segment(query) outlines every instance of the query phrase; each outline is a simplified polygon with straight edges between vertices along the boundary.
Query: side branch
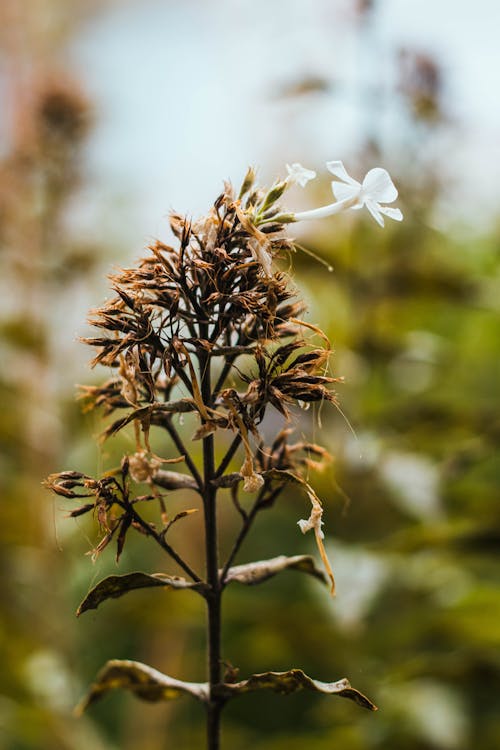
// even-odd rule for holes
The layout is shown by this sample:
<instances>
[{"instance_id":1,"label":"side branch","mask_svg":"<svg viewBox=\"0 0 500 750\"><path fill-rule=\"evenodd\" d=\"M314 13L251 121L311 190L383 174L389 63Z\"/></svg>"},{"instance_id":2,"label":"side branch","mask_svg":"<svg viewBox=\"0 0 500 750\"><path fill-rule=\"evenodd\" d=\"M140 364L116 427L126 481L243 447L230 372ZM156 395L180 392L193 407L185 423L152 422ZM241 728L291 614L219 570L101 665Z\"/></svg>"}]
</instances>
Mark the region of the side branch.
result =
<instances>
[{"instance_id":1,"label":"side branch","mask_svg":"<svg viewBox=\"0 0 500 750\"><path fill-rule=\"evenodd\" d=\"M229 448L216 471L215 470L214 479L217 479L223 475L234 455L238 449L242 441L241 433L238 433L234 438Z\"/></svg>"},{"instance_id":2,"label":"side branch","mask_svg":"<svg viewBox=\"0 0 500 750\"><path fill-rule=\"evenodd\" d=\"M239 533L235 541L232 549L222 571L220 578L222 588L228 583L227 579L229 570L253 524L255 518L258 512L267 506L273 503L284 487L279 487L266 494L269 487L265 484L259 493L252 507L244 520Z\"/></svg>"},{"instance_id":3,"label":"side branch","mask_svg":"<svg viewBox=\"0 0 500 750\"><path fill-rule=\"evenodd\" d=\"M198 488L200 492L203 492L204 487L203 480L194 463L179 433L176 428L172 423L171 417L167 417L162 423L178 450L180 455L184 455L186 465L191 473L196 482Z\"/></svg>"},{"instance_id":4,"label":"side branch","mask_svg":"<svg viewBox=\"0 0 500 750\"><path fill-rule=\"evenodd\" d=\"M163 550L178 564L191 579L197 583L201 583L202 580L167 542L162 535L157 532L149 523L144 520L130 504L119 503L132 518L144 531L147 535L152 537Z\"/></svg>"}]
</instances>

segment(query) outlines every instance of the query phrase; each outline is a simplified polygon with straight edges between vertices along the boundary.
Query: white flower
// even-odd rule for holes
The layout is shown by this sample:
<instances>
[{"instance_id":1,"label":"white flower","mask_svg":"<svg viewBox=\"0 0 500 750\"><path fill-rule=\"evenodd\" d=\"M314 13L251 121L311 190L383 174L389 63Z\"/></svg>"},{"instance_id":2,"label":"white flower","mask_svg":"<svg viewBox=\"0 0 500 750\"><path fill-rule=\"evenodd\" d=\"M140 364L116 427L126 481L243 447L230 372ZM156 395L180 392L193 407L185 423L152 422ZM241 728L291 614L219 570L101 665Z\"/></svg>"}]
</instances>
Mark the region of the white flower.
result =
<instances>
[{"instance_id":1,"label":"white flower","mask_svg":"<svg viewBox=\"0 0 500 750\"><path fill-rule=\"evenodd\" d=\"M331 161L326 163L328 170L337 178L331 183L334 196L338 202L313 210L296 213L293 218L297 221L324 217L336 214L348 208L358 210L365 206L380 226L384 226L384 215L397 221L402 221L403 216L400 210L381 204L392 203L398 196L398 192L388 172L382 168L371 169L366 175L362 183L352 178L345 169L342 161Z\"/></svg>"},{"instance_id":2,"label":"white flower","mask_svg":"<svg viewBox=\"0 0 500 750\"><path fill-rule=\"evenodd\" d=\"M299 163L294 163L290 165L286 163L286 168L288 173L287 182L292 183L296 183L303 187L311 180L316 177L316 172L304 167Z\"/></svg>"}]
</instances>

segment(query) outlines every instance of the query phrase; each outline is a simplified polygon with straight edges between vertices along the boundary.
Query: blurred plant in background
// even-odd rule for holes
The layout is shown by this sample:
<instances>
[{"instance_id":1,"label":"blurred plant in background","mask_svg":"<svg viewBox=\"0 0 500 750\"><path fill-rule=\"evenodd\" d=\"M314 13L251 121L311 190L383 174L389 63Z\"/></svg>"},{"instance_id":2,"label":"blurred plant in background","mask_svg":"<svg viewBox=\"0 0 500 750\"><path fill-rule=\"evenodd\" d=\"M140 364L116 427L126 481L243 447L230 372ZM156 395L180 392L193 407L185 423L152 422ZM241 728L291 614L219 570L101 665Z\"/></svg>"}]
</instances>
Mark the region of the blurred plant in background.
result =
<instances>
[{"instance_id":1,"label":"blurred plant in background","mask_svg":"<svg viewBox=\"0 0 500 750\"><path fill-rule=\"evenodd\" d=\"M3 667L0 682L0 745L11 748L107 748L89 722L76 727L70 713L79 684L70 665L76 641L61 614L67 594L55 541L53 513L40 513L40 474L64 455L67 437L58 419L71 388L65 373L78 371L68 359L68 343L60 339L61 319L71 319L67 312L97 264L94 250L70 232L65 219L72 195L80 185L82 152L92 119L90 106L78 83L57 64L48 45L65 36L63 15L53 5L52 25L42 33L41 22L49 19L39 3L27 18L18 3L5 2L0 10L4 141L0 163L0 234L2 269L0 322L3 369L0 381L0 421L2 514L0 651Z\"/></svg>"},{"instance_id":2,"label":"blurred plant in background","mask_svg":"<svg viewBox=\"0 0 500 750\"><path fill-rule=\"evenodd\" d=\"M405 43L404 62L387 97L405 113L392 157L401 166L397 181L405 200L405 223L379 230L368 215L360 224L350 213L308 228L299 241L319 252L335 270L331 274L298 252L293 260L302 289L306 285L311 321L323 328L335 346L335 370L346 377L339 401L357 436L341 418L322 414L322 441L335 457L329 473L315 479L330 534L338 588L338 600L324 603L312 584L289 576L260 587L258 607L237 587L227 592L226 652L246 674L270 666L286 670L297 653L302 654L301 669L322 679L346 672L382 709L365 720L355 706L307 695L265 698L256 694L227 708L226 743L236 748L257 745L260 750L322 750L337 743L351 750L391 747L468 750L473 743L492 750L500 745L500 727L496 702L499 687L500 597L497 574L500 527L498 496L498 226L485 235L481 227L467 233L436 228L436 206L445 205L452 193L433 140L452 120L442 64L425 49ZM70 711L103 662L112 657L145 660L170 673L196 677L202 645L199 604L169 593L157 612L144 611L147 594L107 604L98 618L81 623L70 613L97 579L117 571L114 563L100 559L92 570L84 553L97 542L92 525L79 521L57 525L64 553L58 552L53 518L39 484L45 474L77 462L88 475L116 462L131 446L127 441L100 457L85 447L97 426L71 407L73 384L83 379L70 338L84 310L98 300L92 269L129 250L100 247L98 257L70 227L72 188L77 189L89 115L77 82L55 59L54 51L73 36L83 8L48 1L12 17L13 2L3 4L1 81L14 80L6 112L19 112L1 157L2 329L4 364L1 387L2 495L2 535L0 723L0 743L13 750L138 747L158 750L167 735L173 748L201 745L204 731L188 701L149 707L118 693L77 722ZM39 124L44 93L56 90L77 103L78 123L70 150L55 153ZM310 543L290 529L289 508L277 511L273 528L257 522L255 539L247 548L248 560L275 554L277 536L285 554L308 553ZM338 97L343 91L325 75L286 79L290 109L310 113L311 96ZM365 159L351 170L357 175L386 160L373 93L357 91L365 105ZM353 17L374 71L372 23L383 3L358 3ZM137 552L124 551L118 573L160 566L146 545ZM61 177L67 171L69 188L40 204L41 185L55 184L52 169ZM277 162L307 157L301 152L278 153L277 140L269 141ZM316 206L329 201L327 184L323 194L318 186ZM192 544L179 527L175 543ZM52 238L41 252L40 236ZM24 71L22 88L18 86L18 70Z\"/></svg>"}]
</instances>

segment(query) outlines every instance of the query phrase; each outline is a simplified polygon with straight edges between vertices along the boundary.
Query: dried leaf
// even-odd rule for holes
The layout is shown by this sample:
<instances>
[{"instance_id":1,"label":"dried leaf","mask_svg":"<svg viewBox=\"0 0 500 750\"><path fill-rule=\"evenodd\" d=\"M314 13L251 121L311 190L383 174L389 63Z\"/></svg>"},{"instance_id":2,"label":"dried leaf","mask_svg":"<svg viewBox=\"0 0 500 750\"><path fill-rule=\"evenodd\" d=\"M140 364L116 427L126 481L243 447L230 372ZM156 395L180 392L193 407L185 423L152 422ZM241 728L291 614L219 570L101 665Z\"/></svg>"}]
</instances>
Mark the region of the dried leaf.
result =
<instances>
[{"instance_id":1,"label":"dried leaf","mask_svg":"<svg viewBox=\"0 0 500 750\"><path fill-rule=\"evenodd\" d=\"M189 475L176 472L167 471L159 469L154 474L153 480L155 484L162 487L167 490L188 489L198 490L198 486L195 480Z\"/></svg>"},{"instance_id":2,"label":"dried leaf","mask_svg":"<svg viewBox=\"0 0 500 750\"><path fill-rule=\"evenodd\" d=\"M263 473L266 479L271 479L280 482L281 484L285 484L288 482L294 483L303 486L304 481L301 477L288 470L272 469Z\"/></svg>"},{"instance_id":3,"label":"dried leaf","mask_svg":"<svg viewBox=\"0 0 500 750\"><path fill-rule=\"evenodd\" d=\"M235 486L239 483L243 481L243 476L238 472L222 475L219 479L212 480L211 484L216 487L221 488L231 488Z\"/></svg>"},{"instance_id":4,"label":"dried leaf","mask_svg":"<svg viewBox=\"0 0 500 750\"><path fill-rule=\"evenodd\" d=\"M79 716L90 706L99 700L107 693L116 688L131 690L138 698L151 702L167 701L178 698L185 693L205 703L209 701L209 689L207 683L196 683L181 681L164 674L147 665L138 662L125 660L110 660L103 668L87 694L75 709ZM227 699L258 690L268 690L285 695L304 689L329 695L337 695L351 700L364 708L374 711L378 708L364 695L352 687L347 679L342 679L335 682L326 683L312 679L299 669L293 669L286 672L269 672L252 675L249 679L235 683L227 682L215 687L218 695Z\"/></svg>"},{"instance_id":5,"label":"dried leaf","mask_svg":"<svg viewBox=\"0 0 500 750\"><path fill-rule=\"evenodd\" d=\"M130 690L138 697L149 702L165 701L177 698L186 693L203 702L208 702L208 687L206 683L193 683L181 681L166 675L145 664L139 662L124 660L111 660L103 667L89 691L76 708L75 712L80 715L90 706L102 698L105 694L114 689L118 688Z\"/></svg>"},{"instance_id":6,"label":"dried leaf","mask_svg":"<svg viewBox=\"0 0 500 750\"><path fill-rule=\"evenodd\" d=\"M293 669L286 672L269 672L253 675L247 680L232 684L227 683L219 687L220 693L225 697L231 697L259 690L270 690L283 694L289 694L302 689L307 689L312 691L330 695L337 695L354 701L359 705L375 712L378 708L365 696L357 690L352 687L346 678L333 682L327 683L312 679L299 669Z\"/></svg>"},{"instance_id":7,"label":"dried leaf","mask_svg":"<svg viewBox=\"0 0 500 750\"><path fill-rule=\"evenodd\" d=\"M263 582L284 570L288 569L292 569L309 574L326 583L325 575L315 565L313 557L308 555L300 555L289 557L283 555L274 558L232 567L228 571L225 579L225 583L236 582L247 585L254 585Z\"/></svg>"},{"instance_id":8,"label":"dried leaf","mask_svg":"<svg viewBox=\"0 0 500 750\"><path fill-rule=\"evenodd\" d=\"M162 573L150 574L139 572L135 572L123 575L112 575L99 582L87 595L80 605L76 613L79 617L83 612L96 608L104 601L111 598L119 598L131 590L154 587L167 587L175 589L192 589L200 591L204 588L203 584L188 581L182 577L170 576Z\"/></svg>"}]
</instances>

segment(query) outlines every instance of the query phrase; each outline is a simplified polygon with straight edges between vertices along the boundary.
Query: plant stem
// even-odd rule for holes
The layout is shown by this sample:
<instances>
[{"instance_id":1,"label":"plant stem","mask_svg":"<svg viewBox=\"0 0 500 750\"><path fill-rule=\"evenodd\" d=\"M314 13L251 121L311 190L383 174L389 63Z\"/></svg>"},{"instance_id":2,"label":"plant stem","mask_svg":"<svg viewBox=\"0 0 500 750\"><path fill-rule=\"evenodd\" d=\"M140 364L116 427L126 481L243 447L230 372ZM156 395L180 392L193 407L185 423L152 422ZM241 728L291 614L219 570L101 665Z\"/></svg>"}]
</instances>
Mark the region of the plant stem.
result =
<instances>
[{"instance_id":1,"label":"plant stem","mask_svg":"<svg viewBox=\"0 0 500 750\"><path fill-rule=\"evenodd\" d=\"M133 509L131 511L130 506L120 503L121 507L131 513L133 520L143 528L147 535L152 537L159 545L184 571L195 583L201 583L201 579L180 556L165 540L165 539L152 528L150 524L143 519L138 512Z\"/></svg>"},{"instance_id":2,"label":"plant stem","mask_svg":"<svg viewBox=\"0 0 500 750\"><path fill-rule=\"evenodd\" d=\"M244 521L223 570L221 577L221 583L224 587L228 571L234 560L242 544L248 533L257 513L260 509L259 498L254 503L250 511Z\"/></svg>"},{"instance_id":3,"label":"plant stem","mask_svg":"<svg viewBox=\"0 0 500 750\"><path fill-rule=\"evenodd\" d=\"M233 440L226 454L222 460L220 465L216 471L214 476L215 480L224 474L224 473L230 462L232 458L236 452L242 441L241 434L238 433Z\"/></svg>"},{"instance_id":4,"label":"plant stem","mask_svg":"<svg viewBox=\"0 0 500 750\"><path fill-rule=\"evenodd\" d=\"M173 424L171 417L168 417L163 424L166 430L182 456L184 455L186 464L197 484L200 491L203 491L203 481L196 467L177 430Z\"/></svg>"},{"instance_id":5,"label":"plant stem","mask_svg":"<svg viewBox=\"0 0 500 750\"><path fill-rule=\"evenodd\" d=\"M267 506L275 501L275 500L282 491L284 487L279 487L272 490L266 497L267 486L264 485L249 512L244 519L242 526L220 576L220 586L224 589L228 572L239 551L241 546L249 532L258 512L262 510Z\"/></svg>"},{"instance_id":6,"label":"plant stem","mask_svg":"<svg viewBox=\"0 0 500 750\"><path fill-rule=\"evenodd\" d=\"M214 435L208 435L203 442L204 484L203 500L204 504L206 567L206 577L209 588L206 598L207 606L208 675L210 695L207 707L207 750L220 750L220 717L224 702L216 693L215 687L221 682L221 590L218 567L218 544L216 502L217 488L212 485L215 474ZM210 355L202 353L199 358L202 400L207 407L212 407L213 395L211 389Z\"/></svg>"}]
</instances>

